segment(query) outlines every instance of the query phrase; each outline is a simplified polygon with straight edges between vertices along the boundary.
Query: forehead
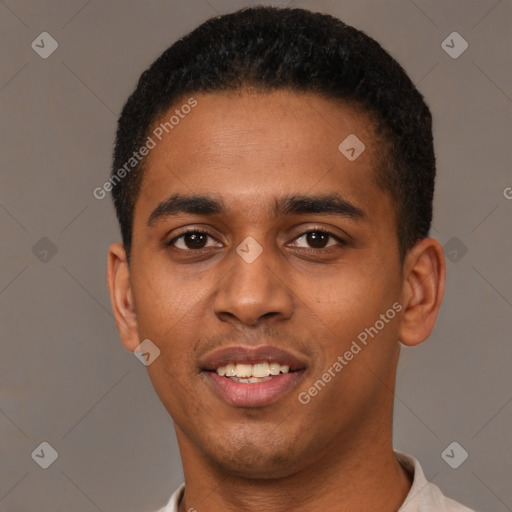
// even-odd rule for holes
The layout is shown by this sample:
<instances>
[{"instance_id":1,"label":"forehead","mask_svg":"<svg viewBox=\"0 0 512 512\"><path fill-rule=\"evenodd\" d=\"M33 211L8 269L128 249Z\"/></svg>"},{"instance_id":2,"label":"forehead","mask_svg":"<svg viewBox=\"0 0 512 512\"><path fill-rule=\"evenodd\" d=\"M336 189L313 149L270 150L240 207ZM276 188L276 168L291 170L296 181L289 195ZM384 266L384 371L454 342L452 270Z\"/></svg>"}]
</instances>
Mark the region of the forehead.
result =
<instances>
[{"instance_id":1,"label":"forehead","mask_svg":"<svg viewBox=\"0 0 512 512\"><path fill-rule=\"evenodd\" d=\"M336 192L363 210L375 211L383 192L377 187L375 177L380 155L380 144L376 139L372 123L368 117L349 106L309 93L297 93L286 91L264 92L239 91L226 93L193 94L196 103L193 108L182 108L191 103L188 97L176 102L173 107L152 126L149 133L156 144L146 158L144 176L136 207L135 224L152 214L150 209L169 196L176 193L188 195L212 194L223 199L228 208L237 208L255 215L274 208L276 197L293 194L323 194Z\"/></svg>"}]
</instances>

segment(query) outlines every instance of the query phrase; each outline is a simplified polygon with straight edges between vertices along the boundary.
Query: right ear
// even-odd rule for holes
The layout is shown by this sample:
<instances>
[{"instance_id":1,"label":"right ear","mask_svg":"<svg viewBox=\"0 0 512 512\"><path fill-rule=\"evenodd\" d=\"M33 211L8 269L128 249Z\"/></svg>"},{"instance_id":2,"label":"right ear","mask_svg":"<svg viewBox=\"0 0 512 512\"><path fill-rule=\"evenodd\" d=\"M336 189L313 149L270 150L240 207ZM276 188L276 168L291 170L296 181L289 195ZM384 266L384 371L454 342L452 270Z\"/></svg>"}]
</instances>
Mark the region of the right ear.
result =
<instances>
[{"instance_id":1,"label":"right ear","mask_svg":"<svg viewBox=\"0 0 512 512\"><path fill-rule=\"evenodd\" d=\"M131 287L130 278L130 272L125 249L121 243L114 243L109 248L107 266L107 283L109 290L111 302L115 320L120 336L122 342L125 348L133 352L140 343L139 337L137 320Z\"/></svg>"}]
</instances>

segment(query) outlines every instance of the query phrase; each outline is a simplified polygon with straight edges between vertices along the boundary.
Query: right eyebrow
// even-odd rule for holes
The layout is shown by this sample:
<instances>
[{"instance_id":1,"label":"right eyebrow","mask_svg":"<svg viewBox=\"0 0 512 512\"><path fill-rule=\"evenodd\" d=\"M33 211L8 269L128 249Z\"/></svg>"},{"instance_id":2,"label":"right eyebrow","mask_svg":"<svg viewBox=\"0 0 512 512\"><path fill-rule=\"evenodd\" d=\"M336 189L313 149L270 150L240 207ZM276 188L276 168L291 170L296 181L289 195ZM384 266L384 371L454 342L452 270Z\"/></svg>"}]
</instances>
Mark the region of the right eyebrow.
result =
<instances>
[{"instance_id":1,"label":"right eyebrow","mask_svg":"<svg viewBox=\"0 0 512 512\"><path fill-rule=\"evenodd\" d=\"M181 213L185 213L201 215L217 215L225 213L226 209L222 201L206 195L190 196L183 196L175 194L160 202L150 215L147 221L147 225L151 226L161 219Z\"/></svg>"}]
</instances>

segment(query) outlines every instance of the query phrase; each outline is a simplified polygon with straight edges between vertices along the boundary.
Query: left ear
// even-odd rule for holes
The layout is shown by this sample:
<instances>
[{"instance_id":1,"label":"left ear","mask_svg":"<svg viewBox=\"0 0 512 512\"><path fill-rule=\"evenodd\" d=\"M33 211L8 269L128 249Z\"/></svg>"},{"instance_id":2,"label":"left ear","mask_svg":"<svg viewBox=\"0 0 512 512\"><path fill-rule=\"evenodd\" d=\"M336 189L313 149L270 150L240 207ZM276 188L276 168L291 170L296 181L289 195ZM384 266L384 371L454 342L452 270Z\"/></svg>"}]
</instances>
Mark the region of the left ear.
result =
<instances>
[{"instance_id":1,"label":"left ear","mask_svg":"<svg viewBox=\"0 0 512 512\"><path fill-rule=\"evenodd\" d=\"M433 238L425 238L418 242L406 255L403 267L404 275L402 297L403 313L399 331L399 339L405 346L416 346L428 338L432 331L443 299L445 283L446 267L443 249L439 242Z\"/></svg>"}]
</instances>

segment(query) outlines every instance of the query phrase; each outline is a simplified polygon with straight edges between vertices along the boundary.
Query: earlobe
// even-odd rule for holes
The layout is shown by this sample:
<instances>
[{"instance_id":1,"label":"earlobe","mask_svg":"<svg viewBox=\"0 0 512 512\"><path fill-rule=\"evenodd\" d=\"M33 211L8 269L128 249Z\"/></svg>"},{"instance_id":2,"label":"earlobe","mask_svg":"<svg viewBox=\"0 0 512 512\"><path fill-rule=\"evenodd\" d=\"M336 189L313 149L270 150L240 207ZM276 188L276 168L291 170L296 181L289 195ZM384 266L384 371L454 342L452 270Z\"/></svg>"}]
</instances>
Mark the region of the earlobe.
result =
<instances>
[{"instance_id":1,"label":"earlobe","mask_svg":"<svg viewBox=\"0 0 512 512\"><path fill-rule=\"evenodd\" d=\"M402 297L403 313L399 331L400 341L406 346L415 346L426 340L432 331L442 302L444 292L446 268L443 250L439 242L432 238L427 238L418 242L407 254L404 264L404 276Z\"/></svg>"},{"instance_id":2,"label":"earlobe","mask_svg":"<svg viewBox=\"0 0 512 512\"><path fill-rule=\"evenodd\" d=\"M138 332L138 326L130 280L130 273L125 250L122 244L118 243L114 243L109 248L107 266L107 282L114 316L119 333L123 344L128 350L133 351L140 344Z\"/></svg>"}]
</instances>

